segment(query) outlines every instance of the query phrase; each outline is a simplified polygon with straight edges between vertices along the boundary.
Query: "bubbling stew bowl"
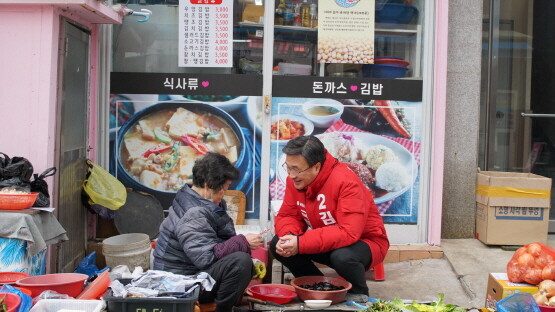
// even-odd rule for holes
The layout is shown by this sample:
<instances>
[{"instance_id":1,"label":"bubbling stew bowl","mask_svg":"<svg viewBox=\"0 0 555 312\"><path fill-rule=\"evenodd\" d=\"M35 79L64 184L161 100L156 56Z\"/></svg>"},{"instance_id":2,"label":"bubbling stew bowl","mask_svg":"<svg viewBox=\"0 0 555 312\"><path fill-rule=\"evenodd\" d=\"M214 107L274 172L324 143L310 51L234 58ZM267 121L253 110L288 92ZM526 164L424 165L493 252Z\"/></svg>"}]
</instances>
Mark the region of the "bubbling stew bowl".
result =
<instances>
[{"instance_id":1,"label":"bubbling stew bowl","mask_svg":"<svg viewBox=\"0 0 555 312\"><path fill-rule=\"evenodd\" d=\"M190 183L194 161L202 156L203 146L214 148L209 137L212 136L219 146L226 140L235 142L231 148L225 148L230 152L226 156L233 159L232 163L242 173L239 179L230 184L230 189L236 189L246 183L245 179L250 179L248 172L252 170L249 158L252 158L252 151L247 146L244 132L235 119L226 112L219 108L206 103L168 101L157 103L145 108L132 116L118 131L116 141L116 155L117 177L123 184L136 190L152 194L160 200L164 208L169 207L177 191L183 184L179 182L172 184L177 179L188 179L186 183ZM143 164L149 158L144 156L151 151L156 151L158 146L162 146L177 156L160 163L160 167L149 169L153 164ZM195 128L195 121L200 119L203 124L221 131L207 132L201 137L194 138L194 135L183 135L189 138L184 139L175 133L194 132L205 127ZM167 175L164 171L169 168L178 172L172 175ZM169 131L162 126L165 122L166 127L171 123L175 130ZM179 114L183 115L183 119L171 120ZM150 170L157 172L160 176L153 175ZM157 153L152 153L151 158L156 158ZM145 136L152 136L151 131L154 135L145 140Z\"/></svg>"}]
</instances>

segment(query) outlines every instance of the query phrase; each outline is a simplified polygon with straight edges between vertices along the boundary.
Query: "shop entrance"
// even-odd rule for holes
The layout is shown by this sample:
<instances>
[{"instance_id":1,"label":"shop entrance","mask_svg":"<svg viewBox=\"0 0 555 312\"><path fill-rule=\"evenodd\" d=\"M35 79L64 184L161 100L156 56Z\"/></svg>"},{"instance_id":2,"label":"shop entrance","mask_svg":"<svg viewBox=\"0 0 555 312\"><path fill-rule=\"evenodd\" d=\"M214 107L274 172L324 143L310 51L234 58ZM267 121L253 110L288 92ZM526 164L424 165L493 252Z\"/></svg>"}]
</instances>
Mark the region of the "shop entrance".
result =
<instances>
[{"instance_id":1,"label":"shop entrance","mask_svg":"<svg viewBox=\"0 0 555 312\"><path fill-rule=\"evenodd\" d=\"M555 90L553 86L555 82L555 43L552 39L555 29L555 23L551 15L555 8L555 3L548 0L509 1L488 0L484 2L484 28L482 70L482 85L479 164L482 169L496 171L529 172L550 178L555 178ZM549 232L555 232L555 209L551 209L550 216ZM551 207L554 208L554 193L552 188L551 195Z\"/></svg>"},{"instance_id":2,"label":"shop entrance","mask_svg":"<svg viewBox=\"0 0 555 312\"><path fill-rule=\"evenodd\" d=\"M161 172L151 176L141 153L129 154L133 141L126 135L140 121L146 123L155 111L185 109L196 114L207 112L223 120L237 137L235 166L244 174L230 189L246 193L246 225L270 223L285 196L287 173L282 149L289 140L298 135L315 135L325 142L334 157L351 166L367 187L375 192L375 203L384 220L391 244L421 244L431 241L429 229L440 228L429 224L430 165L431 111L431 72L435 5L431 1L417 0L390 4L405 6L411 13L401 20L384 18L386 0L375 6L373 1L354 2L337 13L318 0L224 1L216 13L215 6L193 7L188 1L181 1L179 6L159 1L116 1L137 12L145 7L153 13L147 23L139 23L133 18L125 18L122 24L113 26L113 64L110 82L110 171L126 186L156 195L166 210L170 206L176 192L192 175L186 161L172 168L179 173L179 180ZM396 173L380 175L380 183L374 178L378 168L386 162L395 162ZM213 36L215 40L201 40L193 23L215 31L206 33L207 38ZM148 150L148 142L136 140L137 145ZM381 57L382 64L372 64L374 57ZM388 156L365 157L377 152ZM356 35L346 28L358 29ZM381 67L388 73L377 73ZM341 22L333 22L341 14ZM194 152L189 158L199 157ZM155 127L167 127L163 123ZM211 48L207 43L218 45ZM203 7L202 15L197 9Z\"/></svg>"}]
</instances>

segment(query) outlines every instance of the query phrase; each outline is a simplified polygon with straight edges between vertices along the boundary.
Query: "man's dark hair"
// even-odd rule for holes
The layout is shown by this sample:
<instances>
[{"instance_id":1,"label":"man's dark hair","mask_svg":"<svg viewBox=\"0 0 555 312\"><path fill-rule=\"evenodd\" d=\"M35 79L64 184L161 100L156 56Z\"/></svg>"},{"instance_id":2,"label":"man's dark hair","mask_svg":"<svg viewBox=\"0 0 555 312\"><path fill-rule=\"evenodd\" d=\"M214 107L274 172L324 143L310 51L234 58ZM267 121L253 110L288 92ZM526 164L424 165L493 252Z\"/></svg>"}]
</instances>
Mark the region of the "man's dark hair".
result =
<instances>
[{"instance_id":1,"label":"man's dark hair","mask_svg":"<svg viewBox=\"0 0 555 312\"><path fill-rule=\"evenodd\" d=\"M281 151L287 155L300 155L304 157L310 167L314 166L317 162L323 163L325 159L325 148L323 144L317 137L311 135L309 136L301 136L293 139L288 142Z\"/></svg>"},{"instance_id":2,"label":"man's dark hair","mask_svg":"<svg viewBox=\"0 0 555 312\"><path fill-rule=\"evenodd\" d=\"M216 190L221 190L227 180L236 180L239 176L239 172L230 162L225 156L214 152L209 152L204 156L196 160L192 170L193 176L193 185L202 188L206 185L209 189Z\"/></svg>"}]
</instances>

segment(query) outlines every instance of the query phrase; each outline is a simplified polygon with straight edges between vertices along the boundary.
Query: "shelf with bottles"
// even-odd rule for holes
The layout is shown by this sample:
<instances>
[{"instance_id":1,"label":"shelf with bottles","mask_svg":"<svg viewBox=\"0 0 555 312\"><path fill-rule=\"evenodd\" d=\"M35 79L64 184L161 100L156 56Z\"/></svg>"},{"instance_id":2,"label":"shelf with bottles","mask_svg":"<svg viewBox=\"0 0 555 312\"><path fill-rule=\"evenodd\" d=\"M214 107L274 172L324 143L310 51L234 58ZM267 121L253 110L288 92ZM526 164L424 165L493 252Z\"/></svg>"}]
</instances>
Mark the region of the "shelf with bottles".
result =
<instances>
[{"instance_id":1,"label":"shelf with bottles","mask_svg":"<svg viewBox=\"0 0 555 312\"><path fill-rule=\"evenodd\" d=\"M313 28L308 27L296 26L276 25L274 25L274 29L287 30L305 32L315 32L317 31L317 27ZM239 22L238 25L242 28L246 28L250 27L255 28L263 28L263 24L250 22Z\"/></svg>"},{"instance_id":2,"label":"shelf with bottles","mask_svg":"<svg viewBox=\"0 0 555 312\"><path fill-rule=\"evenodd\" d=\"M317 39L317 33L314 29L292 26L275 26L274 30L274 41L308 42L316 45ZM263 25L249 22L239 22L236 32L235 38L248 39L263 39Z\"/></svg>"},{"instance_id":3,"label":"shelf with bottles","mask_svg":"<svg viewBox=\"0 0 555 312\"><path fill-rule=\"evenodd\" d=\"M408 24L404 25L398 24L385 24L377 23L375 29L375 33L378 35L405 36L410 36L417 35L420 31L419 25L414 25ZM319 27L307 27L297 26L277 25L273 25L274 29L283 30L287 30L305 32L317 32ZM263 28L264 25L260 23L248 22L238 22L239 27L244 28Z\"/></svg>"},{"instance_id":4,"label":"shelf with bottles","mask_svg":"<svg viewBox=\"0 0 555 312\"><path fill-rule=\"evenodd\" d=\"M376 23L374 31L376 35L382 35L405 36L410 36L417 35L421 29L420 25L414 24L396 24L380 23Z\"/></svg>"}]
</instances>

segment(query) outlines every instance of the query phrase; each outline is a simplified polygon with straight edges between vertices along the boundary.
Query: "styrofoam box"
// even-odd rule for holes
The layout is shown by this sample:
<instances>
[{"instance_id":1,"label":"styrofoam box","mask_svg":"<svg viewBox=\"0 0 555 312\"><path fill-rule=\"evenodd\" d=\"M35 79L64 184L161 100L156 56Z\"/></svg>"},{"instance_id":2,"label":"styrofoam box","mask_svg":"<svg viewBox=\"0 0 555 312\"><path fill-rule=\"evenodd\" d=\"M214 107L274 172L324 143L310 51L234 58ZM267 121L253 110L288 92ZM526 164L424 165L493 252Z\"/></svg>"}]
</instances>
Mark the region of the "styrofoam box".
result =
<instances>
[{"instance_id":1,"label":"styrofoam box","mask_svg":"<svg viewBox=\"0 0 555 312\"><path fill-rule=\"evenodd\" d=\"M42 299L35 304L30 311L33 312L56 312L64 310L78 311L89 312L99 312L103 310L105 306L105 302L102 300L87 300L65 299Z\"/></svg>"}]
</instances>

